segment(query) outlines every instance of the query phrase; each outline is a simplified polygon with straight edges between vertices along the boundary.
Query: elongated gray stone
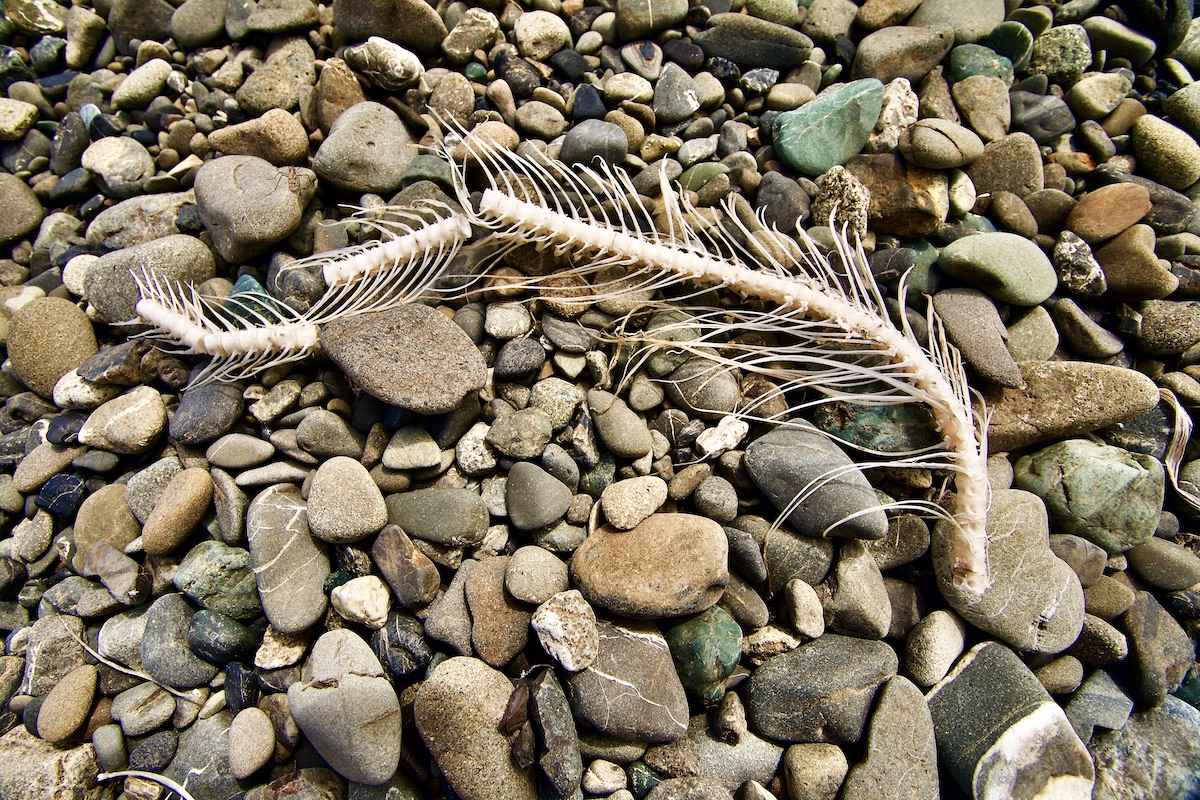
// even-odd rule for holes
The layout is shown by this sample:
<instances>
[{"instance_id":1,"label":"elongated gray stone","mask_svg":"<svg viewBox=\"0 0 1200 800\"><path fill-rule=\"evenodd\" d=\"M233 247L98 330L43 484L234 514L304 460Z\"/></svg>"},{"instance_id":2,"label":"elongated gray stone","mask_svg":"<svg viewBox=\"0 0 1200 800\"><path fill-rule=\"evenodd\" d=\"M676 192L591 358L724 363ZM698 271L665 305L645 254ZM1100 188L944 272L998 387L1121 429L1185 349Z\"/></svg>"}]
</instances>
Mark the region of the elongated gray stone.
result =
<instances>
[{"instance_id":1,"label":"elongated gray stone","mask_svg":"<svg viewBox=\"0 0 1200 800\"><path fill-rule=\"evenodd\" d=\"M330 563L328 553L311 535L308 528L306 504L295 486L288 484L277 484L260 493L251 504L247 513L247 532L249 549L264 613L274 628L283 633L295 633L306 629L321 619L326 610L328 599L324 591L324 583L330 572Z\"/></svg>"},{"instance_id":2,"label":"elongated gray stone","mask_svg":"<svg viewBox=\"0 0 1200 800\"><path fill-rule=\"evenodd\" d=\"M799 504L787 517L787 523L796 530L807 535L867 539L881 539L886 535L888 526L886 515L878 509L849 520L850 516L879 504L874 490L860 471L846 468L853 466L850 458L824 435L806 424L802 427L779 428L753 442L746 450L745 467L752 480L777 508L786 509L800 491L811 482L835 470L844 470L838 478L827 483Z\"/></svg>"}]
</instances>

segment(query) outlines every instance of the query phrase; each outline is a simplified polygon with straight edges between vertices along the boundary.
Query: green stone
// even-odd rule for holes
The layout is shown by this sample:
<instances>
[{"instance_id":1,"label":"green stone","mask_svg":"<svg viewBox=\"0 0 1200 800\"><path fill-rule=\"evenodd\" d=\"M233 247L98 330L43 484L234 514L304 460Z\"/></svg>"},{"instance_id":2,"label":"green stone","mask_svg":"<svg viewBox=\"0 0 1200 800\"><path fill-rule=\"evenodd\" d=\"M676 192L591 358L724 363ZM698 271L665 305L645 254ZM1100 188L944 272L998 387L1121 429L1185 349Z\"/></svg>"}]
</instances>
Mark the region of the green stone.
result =
<instances>
[{"instance_id":1,"label":"green stone","mask_svg":"<svg viewBox=\"0 0 1200 800\"><path fill-rule=\"evenodd\" d=\"M1019 22L1009 20L1002 23L992 30L987 39L987 44L997 53L1009 59L1014 69L1019 70L1024 69L1027 65L1031 56L1034 38L1029 28Z\"/></svg>"},{"instance_id":2,"label":"green stone","mask_svg":"<svg viewBox=\"0 0 1200 800\"><path fill-rule=\"evenodd\" d=\"M488 70L484 65L476 61L472 61L465 66L464 71L466 76L470 81L478 83L486 83Z\"/></svg>"},{"instance_id":3,"label":"green stone","mask_svg":"<svg viewBox=\"0 0 1200 800\"><path fill-rule=\"evenodd\" d=\"M630 791L638 800L642 800L649 792L665 779L642 761L635 761L626 768Z\"/></svg>"},{"instance_id":4,"label":"green stone","mask_svg":"<svg viewBox=\"0 0 1200 800\"><path fill-rule=\"evenodd\" d=\"M835 166L843 164L861 152L879 117L882 106L884 85L876 79L868 77L825 92L812 101L794 110L782 113L774 120L773 135L775 149L788 164L804 175L815 178Z\"/></svg>"},{"instance_id":5,"label":"green stone","mask_svg":"<svg viewBox=\"0 0 1200 800\"><path fill-rule=\"evenodd\" d=\"M722 174L726 174L730 171L728 166L714 162L705 162L694 165L683 172L679 179L679 184L684 190L697 191L713 179Z\"/></svg>"},{"instance_id":6,"label":"green stone","mask_svg":"<svg viewBox=\"0 0 1200 800\"><path fill-rule=\"evenodd\" d=\"M238 620L250 619L262 613L249 551L241 548L231 547L219 541L210 540L200 543L191 549L180 564L174 579L175 586L202 607L221 613Z\"/></svg>"},{"instance_id":7,"label":"green stone","mask_svg":"<svg viewBox=\"0 0 1200 800\"><path fill-rule=\"evenodd\" d=\"M1053 82L1070 85L1080 78L1093 60L1089 37L1085 29L1081 25L1070 24L1054 27L1037 37L1033 46L1029 67L1029 71L1035 74L1045 74Z\"/></svg>"},{"instance_id":8,"label":"green stone","mask_svg":"<svg viewBox=\"0 0 1200 800\"><path fill-rule=\"evenodd\" d=\"M1079 535L1098 545L1111 554L1121 553L1151 538L1161 517L1165 488L1163 466L1155 458L1083 439L1071 439L1051 445L1018 460L1014 468L1014 485L1041 497L1049 512L1054 533Z\"/></svg>"},{"instance_id":9,"label":"green stone","mask_svg":"<svg viewBox=\"0 0 1200 800\"><path fill-rule=\"evenodd\" d=\"M1200 673L1193 664L1178 689L1171 694L1195 707L1200 708Z\"/></svg>"},{"instance_id":10,"label":"green stone","mask_svg":"<svg viewBox=\"0 0 1200 800\"><path fill-rule=\"evenodd\" d=\"M448 162L437 156L430 154L419 154L413 158L401 178L402 185L406 186L424 180L434 181L444 187L453 187L452 169Z\"/></svg>"},{"instance_id":11,"label":"green stone","mask_svg":"<svg viewBox=\"0 0 1200 800\"><path fill-rule=\"evenodd\" d=\"M739 663L742 649L742 630L730 615L718 606L714 606L705 611L663 630L678 674L685 689L691 691L709 704L717 702L724 694L726 680Z\"/></svg>"},{"instance_id":12,"label":"green stone","mask_svg":"<svg viewBox=\"0 0 1200 800\"><path fill-rule=\"evenodd\" d=\"M599 498L604 489L614 481L616 470L616 462L610 453L603 453L599 463L594 467L581 473L578 492L587 494L595 498Z\"/></svg>"},{"instance_id":13,"label":"green stone","mask_svg":"<svg viewBox=\"0 0 1200 800\"><path fill-rule=\"evenodd\" d=\"M934 446L941 441L928 408L917 404L878 406L861 405L843 401L835 401L821 406L814 410L811 421L817 427L853 445L890 453L902 453Z\"/></svg>"},{"instance_id":14,"label":"green stone","mask_svg":"<svg viewBox=\"0 0 1200 800\"><path fill-rule=\"evenodd\" d=\"M999 301L1027 307L1037 305L1048 299L1057 287L1057 275L1045 253L1029 239L1009 233L997 232L971 235L960 238L943 248L937 262L941 270L971 286L979 289Z\"/></svg>"},{"instance_id":15,"label":"green stone","mask_svg":"<svg viewBox=\"0 0 1200 800\"><path fill-rule=\"evenodd\" d=\"M798 9L796 0L746 0L746 10L750 15L771 22L791 27L796 25ZM805 6L810 5L806 1Z\"/></svg>"},{"instance_id":16,"label":"green stone","mask_svg":"<svg viewBox=\"0 0 1200 800\"><path fill-rule=\"evenodd\" d=\"M946 77L952 84L973 76L980 75L997 78L1004 82L1006 86L1011 86L1014 79L1013 62L989 48L978 44L964 44L951 49Z\"/></svg>"}]
</instances>

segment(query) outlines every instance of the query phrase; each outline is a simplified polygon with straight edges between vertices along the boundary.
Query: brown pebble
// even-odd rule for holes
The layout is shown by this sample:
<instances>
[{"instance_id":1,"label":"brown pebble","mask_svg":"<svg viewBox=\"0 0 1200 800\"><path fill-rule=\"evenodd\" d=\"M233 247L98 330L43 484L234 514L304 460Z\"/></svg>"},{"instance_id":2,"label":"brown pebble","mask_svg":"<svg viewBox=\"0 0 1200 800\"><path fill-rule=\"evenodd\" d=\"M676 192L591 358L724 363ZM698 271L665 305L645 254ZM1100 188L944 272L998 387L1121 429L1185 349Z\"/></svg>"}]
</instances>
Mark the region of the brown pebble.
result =
<instances>
[{"instance_id":1,"label":"brown pebble","mask_svg":"<svg viewBox=\"0 0 1200 800\"><path fill-rule=\"evenodd\" d=\"M44 297L27 302L15 314L10 324L7 346L12 367L21 381L43 397L51 398L54 386L61 377L97 353L98 347L90 319L73 303L60 297Z\"/></svg>"},{"instance_id":2,"label":"brown pebble","mask_svg":"<svg viewBox=\"0 0 1200 800\"><path fill-rule=\"evenodd\" d=\"M39 737L53 743L64 742L81 727L88 718L97 685L98 675L96 667L85 664L75 668L56 684L47 696L38 715L37 724Z\"/></svg>"},{"instance_id":3,"label":"brown pebble","mask_svg":"<svg viewBox=\"0 0 1200 800\"><path fill-rule=\"evenodd\" d=\"M173 476L143 527L143 549L149 555L165 555L170 553L183 542L208 511L213 495L213 481L207 470L200 467L190 467Z\"/></svg>"},{"instance_id":4,"label":"brown pebble","mask_svg":"<svg viewBox=\"0 0 1200 800\"><path fill-rule=\"evenodd\" d=\"M1091 245L1099 244L1118 235L1143 218L1151 209L1151 202L1148 190L1144 187L1133 183L1124 183L1104 186L1085 194L1067 217L1065 227L1074 232Z\"/></svg>"}]
</instances>

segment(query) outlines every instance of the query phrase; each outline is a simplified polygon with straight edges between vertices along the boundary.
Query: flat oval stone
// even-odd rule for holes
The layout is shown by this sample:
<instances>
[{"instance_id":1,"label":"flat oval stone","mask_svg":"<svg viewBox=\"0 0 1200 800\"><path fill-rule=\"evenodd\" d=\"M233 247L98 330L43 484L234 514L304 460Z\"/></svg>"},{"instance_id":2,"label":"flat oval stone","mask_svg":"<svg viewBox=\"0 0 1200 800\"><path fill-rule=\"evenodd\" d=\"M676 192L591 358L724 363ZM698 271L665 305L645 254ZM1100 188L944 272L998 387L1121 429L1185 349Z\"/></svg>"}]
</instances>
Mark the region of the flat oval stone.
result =
<instances>
[{"instance_id":1,"label":"flat oval stone","mask_svg":"<svg viewBox=\"0 0 1200 800\"><path fill-rule=\"evenodd\" d=\"M485 503L477 493L467 489L429 488L391 495L386 499L389 521L403 529L409 535L449 547L471 546L480 542L486 534L489 521L489 514Z\"/></svg>"},{"instance_id":2,"label":"flat oval stone","mask_svg":"<svg viewBox=\"0 0 1200 800\"><path fill-rule=\"evenodd\" d=\"M486 379L486 365L481 355L461 328L435 310L420 304L407 304L385 311L360 315L332 322L322 327L321 342L327 354L352 380L374 396L388 403L423 414L447 413L457 407L468 394L482 388Z\"/></svg>"},{"instance_id":3,"label":"flat oval stone","mask_svg":"<svg viewBox=\"0 0 1200 800\"><path fill-rule=\"evenodd\" d=\"M325 549L314 540L309 531L305 503L296 487L289 484L279 484L266 489L253 500L247 512L246 525L248 543L264 613L274 628L283 633L296 633L307 629L324 615L328 601L323 585L330 573L330 561Z\"/></svg>"},{"instance_id":4,"label":"flat oval stone","mask_svg":"<svg viewBox=\"0 0 1200 800\"><path fill-rule=\"evenodd\" d=\"M1048 257L1031 241L1011 233L982 233L961 238L944 247L938 258L937 266L949 274L982 290L997 300L1022 306L1038 305L1049 297L1057 286L1057 277Z\"/></svg>"},{"instance_id":5,"label":"flat oval stone","mask_svg":"<svg viewBox=\"0 0 1200 800\"><path fill-rule=\"evenodd\" d=\"M398 698L369 645L353 631L341 629L324 633L316 642L298 681L289 687L287 693L289 710L306 737L330 766L350 781L372 785L384 784L395 772L399 762L401 717Z\"/></svg>"},{"instance_id":6,"label":"flat oval stone","mask_svg":"<svg viewBox=\"0 0 1200 800\"><path fill-rule=\"evenodd\" d=\"M337 456L322 463L313 475L308 501L308 519L311 533L322 540L336 544L344 544L357 541L377 532L387 524L388 514L384 499L379 489L371 479L367 469L358 461L344 456Z\"/></svg>"},{"instance_id":7,"label":"flat oval stone","mask_svg":"<svg viewBox=\"0 0 1200 800\"><path fill-rule=\"evenodd\" d=\"M20 307L9 323L7 346L13 369L22 382L44 397L51 397L55 385L62 376L77 368L97 352L96 338L91 323L81 309L63 297L43 297L31 301Z\"/></svg>"},{"instance_id":8,"label":"flat oval stone","mask_svg":"<svg viewBox=\"0 0 1200 800\"><path fill-rule=\"evenodd\" d=\"M299 167L277 168L268 161L251 156L229 155L210 160L197 172L195 184L196 201L200 215L212 237L214 249L230 263L240 263L262 252L294 231L300 223L303 210L317 189L317 177L311 170ZM254 75L272 70L260 68ZM288 55L281 50L276 55Z\"/></svg>"},{"instance_id":9,"label":"flat oval stone","mask_svg":"<svg viewBox=\"0 0 1200 800\"><path fill-rule=\"evenodd\" d=\"M1149 192L1142 186L1131 183L1105 185L1085 194L1071 211L1064 226L1078 235L1091 246L1112 238L1143 218L1152 208Z\"/></svg>"},{"instance_id":10,"label":"flat oval stone","mask_svg":"<svg viewBox=\"0 0 1200 800\"><path fill-rule=\"evenodd\" d=\"M567 565L557 556L545 548L534 545L526 545L516 550L509 561L505 575L505 587L512 596L524 602L538 604L544 603L557 593L566 591L569 585Z\"/></svg>"},{"instance_id":11,"label":"flat oval stone","mask_svg":"<svg viewBox=\"0 0 1200 800\"><path fill-rule=\"evenodd\" d=\"M699 33L694 40L708 56L719 56L740 65L758 66L784 70L802 64L812 51L813 43L809 37L789 27L746 15L734 13L719 13L709 18L709 28Z\"/></svg>"},{"instance_id":12,"label":"flat oval stone","mask_svg":"<svg viewBox=\"0 0 1200 800\"><path fill-rule=\"evenodd\" d=\"M919 166L931 169L946 169L962 167L980 157L984 151L984 143L974 132L952 121L935 118L926 118L905 129L899 140L900 151L906 159Z\"/></svg>"},{"instance_id":13,"label":"flat oval stone","mask_svg":"<svg viewBox=\"0 0 1200 800\"><path fill-rule=\"evenodd\" d=\"M722 527L712 520L688 514L654 514L628 533L605 525L596 529L576 551L571 562L571 574L580 591L593 604L617 614L638 619L653 619L699 613L718 602L728 580L727 541Z\"/></svg>"},{"instance_id":14,"label":"flat oval stone","mask_svg":"<svg viewBox=\"0 0 1200 800\"><path fill-rule=\"evenodd\" d=\"M258 708L252 706L241 710L233 719L229 732L230 749L229 753L230 773L239 780L248 778L269 761L275 750L276 741L274 728L268 715Z\"/></svg>"},{"instance_id":15,"label":"flat oval stone","mask_svg":"<svg viewBox=\"0 0 1200 800\"><path fill-rule=\"evenodd\" d=\"M1081 361L1059 362L1031 362L1020 364L1026 387L1019 389L1005 389L988 392L986 399L992 415L988 430L989 450L996 453L1012 451L1040 441L1081 435L1147 413L1158 404L1157 386L1145 375L1130 369Z\"/></svg>"},{"instance_id":16,"label":"flat oval stone","mask_svg":"<svg viewBox=\"0 0 1200 800\"><path fill-rule=\"evenodd\" d=\"M143 529L143 548L148 555L165 555L170 553L184 541L207 512L211 504L213 493L213 482L207 470L201 467L190 467L174 476L156 503Z\"/></svg>"},{"instance_id":17,"label":"flat oval stone","mask_svg":"<svg viewBox=\"0 0 1200 800\"><path fill-rule=\"evenodd\" d=\"M499 731L513 687L507 677L478 659L466 657L455 657L441 663L418 689L412 708L416 726L447 781L463 800L488 800L495 797L504 797L513 800L534 800L537 796L533 776L528 768L520 769L512 759L509 738Z\"/></svg>"},{"instance_id":18,"label":"flat oval stone","mask_svg":"<svg viewBox=\"0 0 1200 800\"><path fill-rule=\"evenodd\" d=\"M92 704L98 679L96 667L86 664L75 668L56 684L46 697L37 719L38 736L47 741L58 744L65 741L81 727L88 717Z\"/></svg>"},{"instance_id":19,"label":"flat oval stone","mask_svg":"<svg viewBox=\"0 0 1200 800\"><path fill-rule=\"evenodd\" d=\"M825 436L813 429L789 426L778 428L747 446L745 464L748 475L778 509L788 508L799 491L812 481L835 470L841 471L839 477L814 492L788 515L787 524L808 536L880 539L887 534L887 518L881 509L847 519L856 513L879 505L874 490L860 471L847 469L852 463L848 456Z\"/></svg>"},{"instance_id":20,"label":"flat oval stone","mask_svg":"<svg viewBox=\"0 0 1200 800\"><path fill-rule=\"evenodd\" d=\"M1152 179L1172 189L1185 190L1200 178L1200 146L1190 134L1155 116L1147 114L1135 120L1132 130L1132 142L1141 169Z\"/></svg>"}]
</instances>

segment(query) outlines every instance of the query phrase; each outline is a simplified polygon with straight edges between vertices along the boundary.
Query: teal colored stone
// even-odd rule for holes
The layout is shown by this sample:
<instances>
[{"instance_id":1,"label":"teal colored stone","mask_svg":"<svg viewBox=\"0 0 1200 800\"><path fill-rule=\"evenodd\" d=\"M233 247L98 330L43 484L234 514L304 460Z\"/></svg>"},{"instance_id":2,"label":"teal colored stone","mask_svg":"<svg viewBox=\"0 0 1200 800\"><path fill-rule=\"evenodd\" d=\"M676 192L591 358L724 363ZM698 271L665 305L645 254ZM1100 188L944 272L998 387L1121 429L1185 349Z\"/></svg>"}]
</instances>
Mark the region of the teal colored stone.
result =
<instances>
[{"instance_id":1,"label":"teal colored stone","mask_svg":"<svg viewBox=\"0 0 1200 800\"><path fill-rule=\"evenodd\" d=\"M942 271L986 293L996 300L1026 307L1041 304L1057 289L1057 275L1048 258L1038 246L1028 239L1010 233L994 232L965 236L942 248L937 264Z\"/></svg>"},{"instance_id":2,"label":"teal colored stone","mask_svg":"<svg viewBox=\"0 0 1200 800\"><path fill-rule=\"evenodd\" d=\"M595 498L599 498L604 489L614 481L616 470L616 462L610 453L603 453L599 463L594 467L581 473L578 492L587 494Z\"/></svg>"},{"instance_id":3,"label":"teal colored stone","mask_svg":"<svg viewBox=\"0 0 1200 800\"><path fill-rule=\"evenodd\" d=\"M249 551L241 548L231 547L219 541L210 540L202 542L191 549L180 564L174 579L175 586L202 607L221 613L238 620L250 619L262 613Z\"/></svg>"},{"instance_id":4,"label":"teal colored stone","mask_svg":"<svg viewBox=\"0 0 1200 800\"><path fill-rule=\"evenodd\" d=\"M952 83L960 81L972 76L980 75L997 78L1004 82L1006 86L1011 86L1014 79L1014 70L1012 61L989 48L978 44L963 44L951 49L945 77Z\"/></svg>"},{"instance_id":5,"label":"teal colored stone","mask_svg":"<svg viewBox=\"0 0 1200 800\"><path fill-rule=\"evenodd\" d=\"M694 165L683 172L679 179L679 184L684 190L697 191L713 179L722 174L726 174L730 171L728 166L715 162L705 162Z\"/></svg>"},{"instance_id":6,"label":"teal colored stone","mask_svg":"<svg viewBox=\"0 0 1200 800\"><path fill-rule=\"evenodd\" d=\"M642 761L635 761L626 768L630 791L638 800L642 800L649 792L665 779Z\"/></svg>"},{"instance_id":7,"label":"teal colored stone","mask_svg":"<svg viewBox=\"0 0 1200 800\"><path fill-rule=\"evenodd\" d=\"M730 615L718 606L712 606L708 610L662 630L683 686L709 704L719 701L725 691L725 681L740 662L742 648L742 630Z\"/></svg>"},{"instance_id":8,"label":"teal colored stone","mask_svg":"<svg viewBox=\"0 0 1200 800\"><path fill-rule=\"evenodd\" d=\"M331 572L326 578L323 584L323 592L328 595L335 589L349 582L353 577L347 570L337 570Z\"/></svg>"},{"instance_id":9,"label":"teal colored stone","mask_svg":"<svg viewBox=\"0 0 1200 800\"><path fill-rule=\"evenodd\" d=\"M246 322L248 327L263 325L259 315L273 322L293 315L282 309L282 304L268 294L262 284L249 274L242 274L235 282L224 305L231 315Z\"/></svg>"},{"instance_id":10,"label":"teal colored stone","mask_svg":"<svg viewBox=\"0 0 1200 800\"><path fill-rule=\"evenodd\" d=\"M884 85L876 79L868 77L825 92L812 101L796 109L782 113L776 119L773 126L774 147L783 159L796 170L810 177L820 176L834 166L843 164L861 152L880 115Z\"/></svg>"},{"instance_id":11,"label":"teal colored stone","mask_svg":"<svg viewBox=\"0 0 1200 800\"><path fill-rule=\"evenodd\" d=\"M921 449L935 445L941 441L928 408L918 404L888 405L881 406L863 405L842 401L836 401L821 406L813 411L811 421L817 427L851 444L888 453L901 453Z\"/></svg>"},{"instance_id":12,"label":"teal colored stone","mask_svg":"<svg viewBox=\"0 0 1200 800\"><path fill-rule=\"evenodd\" d=\"M403 175L401 181L402 185L407 186L422 180L429 180L446 187L453 187L453 174L451 166L446 160L431 154L419 154L413 158Z\"/></svg>"},{"instance_id":13,"label":"teal colored stone","mask_svg":"<svg viewBox=\"0 0 1200 800\"><path fill-rule=\"evenodd\" d=\"M1163 466L1155 458L1083 439L1071 439L1051 445L1018 460L1014 468L1014 486L1040 496L1048 509L1054 533L1079 535L1098 545L1111 554L1121 553L1152 538L1162 512L1165 486Z\"/></svg>"},{"instance_id":14,"label":"teal colored stone","mask_svg":"<svg viewBox=\"0 0 1200 800\"><path fill-rule=\"evenodd\" d=\"M1034 38L1029 28L1019 22L1009 20L1002 23L992 30L987 39L987 44L997 53L1009 59L1014 70L1021 70L1028 64L1032 51Z\"/></svg>"},{"instance_id":15,"label":"teal colored stone","mask_svg":"<svg viewBox=\"0 0 1200 800\"><path fill-rule=\"evenodd\" d=\"M468 80L478 83L486 83L488 70L484 65L476 61L472 61L465 66L464 73Z\"/></svg>"},{"instance_id":16,"label":"teal colored stone","mask_svg":"<svg viewBox=\"0 0 1200 800\"><path fill-rule=\"evenodd\" d=\"M1188 672L1178 689L1172 692L1173 695L1195 707L1200 708L1200 671L1199 673L1194 665Z\"/></svg>"}]
</instances>

